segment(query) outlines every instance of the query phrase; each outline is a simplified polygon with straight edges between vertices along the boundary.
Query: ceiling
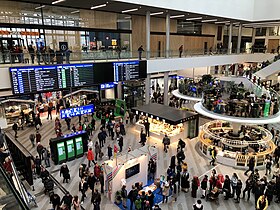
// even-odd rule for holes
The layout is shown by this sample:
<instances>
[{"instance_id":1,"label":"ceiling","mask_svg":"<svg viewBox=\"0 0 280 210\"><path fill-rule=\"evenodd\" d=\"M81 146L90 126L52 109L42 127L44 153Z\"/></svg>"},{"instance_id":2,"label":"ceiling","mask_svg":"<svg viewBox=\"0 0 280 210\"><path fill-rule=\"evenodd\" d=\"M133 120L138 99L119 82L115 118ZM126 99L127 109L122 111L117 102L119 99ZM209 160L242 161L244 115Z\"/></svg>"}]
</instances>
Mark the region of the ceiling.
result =
<instances>
[{"instance_id":1,"label":"ceiling","mask_svg":"<svg viewBox=\"0 0 280 210\"><path fill-rule=\"evenodd\" d=\"M236 27L240 23L245 24L244 27L266 27L267 25L272 26L279 26L280 22L274 20L271 24L267 21L264 21L259 25L255 23L248 21L233 19L215 16L208 16L200 14L195 13L191 13L173 10L167 10L163 8L159 8L153 7L137 4L133 4L122 2L111 0L82 0L83 4L81 1L73 0L66 0L53 6L58 6L70 8L73 8L73 12L76 9L89 9L93 6L101 5L104 4L108 4L104 7L95 9L95 10L100 11L122 13L122 11L127 10L138 8L138 10L136 11L125 13L131 15L146 15L146 11L150 11L152 15L154 13L163 12L163 14L156 15L152 17L160 17L164 18L168 12L171 16L184 15L184 17L179 17L175 19L185 20L191 18L201 17L203 18L195 21L200 22L206 20L210 20L217 19L217 21L209 22L207 23L212 23L219 22L216 24L230 24L228 23L223 23L224 21L228 21L232 22ZM17 0L15 1L25 2L44 5L51 6L54 0Z\"/></svg>"}]
</instances>

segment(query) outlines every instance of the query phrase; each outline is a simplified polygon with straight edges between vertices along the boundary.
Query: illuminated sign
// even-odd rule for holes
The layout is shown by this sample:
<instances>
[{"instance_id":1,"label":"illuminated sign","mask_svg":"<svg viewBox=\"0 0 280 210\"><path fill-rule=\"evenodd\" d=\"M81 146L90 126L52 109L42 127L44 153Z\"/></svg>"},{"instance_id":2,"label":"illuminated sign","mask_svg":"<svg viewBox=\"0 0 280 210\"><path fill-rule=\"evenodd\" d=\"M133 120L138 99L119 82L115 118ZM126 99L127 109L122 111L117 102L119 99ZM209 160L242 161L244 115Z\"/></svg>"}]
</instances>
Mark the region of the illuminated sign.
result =
<instances>
[{"instance_id":1,"label":"illuminated sign","mask_svg":"<svg viewBox=\"0 0 280 210\"><path fill-rule=\"evenodd\" d=\"M94 112L94 108L93 104L88 105L84 106L83 106L71 108L61 110L60 113L60 117L61 119L70 118L83 115L86 114L90 114Z\"/></svg>"}]
</instances>

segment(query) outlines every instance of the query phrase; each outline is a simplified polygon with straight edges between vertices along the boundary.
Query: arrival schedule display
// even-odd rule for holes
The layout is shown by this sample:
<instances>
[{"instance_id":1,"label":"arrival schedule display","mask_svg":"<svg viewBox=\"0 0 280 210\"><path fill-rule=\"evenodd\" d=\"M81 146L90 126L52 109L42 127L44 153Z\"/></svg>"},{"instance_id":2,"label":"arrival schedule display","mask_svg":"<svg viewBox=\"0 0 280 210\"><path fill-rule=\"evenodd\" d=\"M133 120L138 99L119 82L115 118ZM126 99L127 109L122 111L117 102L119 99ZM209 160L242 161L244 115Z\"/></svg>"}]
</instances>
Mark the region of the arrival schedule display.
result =
<instances>
[{"instance_id":1,"label":"arrival schedule display","mask_svg":"<svg viewBox=\"0 0 280 210\"><path fill-rule=\"evenodd\" d=\"M13 88L14 94L20 94L36 92L49 91L66 88L77 87L91 86L94 84L93 73L93 64L75 64L71 65L47 66L26 67L10 68L12 84Z\"/></svg>"},{"instance_id":2,"label":"arrival schedule display","mask_svg":"<svg viewBox=\"0 0 280 210\"><path fill-rule=\"evenodd\" d=\"M137 79L141 78L140 77L139 61L132 61L130 62L117 62L113 64L114 66L114 80L117 81L127 81Z\"/></svg>"}]
</instances>

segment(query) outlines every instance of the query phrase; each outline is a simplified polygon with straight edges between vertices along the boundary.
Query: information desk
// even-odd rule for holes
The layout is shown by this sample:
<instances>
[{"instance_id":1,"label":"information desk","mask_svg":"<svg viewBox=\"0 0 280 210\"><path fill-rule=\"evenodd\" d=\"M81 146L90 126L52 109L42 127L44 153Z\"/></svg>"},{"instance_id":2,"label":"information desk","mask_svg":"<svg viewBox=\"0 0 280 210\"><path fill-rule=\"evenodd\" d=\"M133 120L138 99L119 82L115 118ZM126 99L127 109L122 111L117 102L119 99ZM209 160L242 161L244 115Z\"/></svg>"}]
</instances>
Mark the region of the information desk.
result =
<instances>
[{"instance_id":1,"label":"information desk","mask_svg":"<svg viewBox=\"0 0 280 210\"><path fill-rule=\"evenodd\" d=\"M135 114L139 116L139 120L136 124L136 128L139 132L143 127L144 129L144 124L143 124L146 119L150 122L150 135L162 140L165 135L169 136L171 143L179 141L177 139L193 138L198 135L198 114L193 112L189 112L184 110L180 110L175 108L155 103L146 105L132 108L132 110Z\"/></svg>"},{"instance_id":2,"label":"information desk","mask_svg":"<svg viewBox=\"0 0 280 210\"><path fill-rule=\"evenodd\" d=\"M221 164L239 168L247 168L250 158L253 157L255 158L255 165L256 167L265 165L265 157L269 154L273 154L276 147L272 140L272 136L270 132L262 127L258 126L247 126L247 129L250 129L250 133L244 135L249 134L253 136L255 132L261 134L261 136L256 137L256 140L244 140L241 134L240 137L233 137L225 135L221 138L221 133L233 131L230 123L223 121L217 121L212 121L202 126L199 135L199 148L204 155L211 160L210 150L215 146L217 153L217 162Z\"/></svg>"},{"instance_id":3,"label":"information desk","mask_svg":"<svg viewBox=\"0 0 280 210\"><path fill-rule=\"evenodd\" d=\"M86 151L87 153L88 136L86 132L84 131L81 131L70 134L68 134L58 138L50 139L50 143L51 157L55 164L60 164L83 156Z\"/></svg>"}]
</instances>

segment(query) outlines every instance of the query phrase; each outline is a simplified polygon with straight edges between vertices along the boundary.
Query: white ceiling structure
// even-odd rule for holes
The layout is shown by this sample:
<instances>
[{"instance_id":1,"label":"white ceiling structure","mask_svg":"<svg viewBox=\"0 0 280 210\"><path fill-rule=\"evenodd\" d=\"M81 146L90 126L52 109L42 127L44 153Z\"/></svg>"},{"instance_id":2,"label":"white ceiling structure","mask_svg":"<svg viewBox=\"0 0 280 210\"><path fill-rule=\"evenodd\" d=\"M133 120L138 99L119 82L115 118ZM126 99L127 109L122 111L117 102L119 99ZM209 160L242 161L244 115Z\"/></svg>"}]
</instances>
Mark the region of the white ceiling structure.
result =
<instances>
[{"instance_id":1,"label":"white ceiling structure","mask_svg":"<svg viewBox=\"0 0 280 210\"><path fill-rule=\"evenodd\" d=\"M280 0L171 0L113 0L115 1L124 2L133 4L137 4L174 10L185 12L189 12L202 14L221 17L236 19L255 22L258 21L265 21L280 20L280 15L279 11L280 7Z\"/></svg>"}]
</instances>

